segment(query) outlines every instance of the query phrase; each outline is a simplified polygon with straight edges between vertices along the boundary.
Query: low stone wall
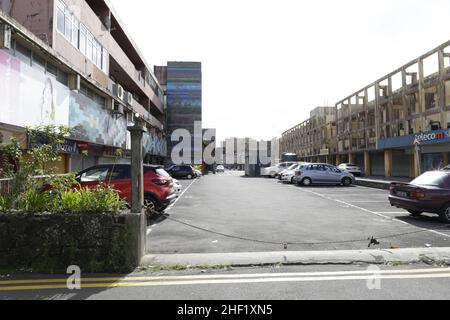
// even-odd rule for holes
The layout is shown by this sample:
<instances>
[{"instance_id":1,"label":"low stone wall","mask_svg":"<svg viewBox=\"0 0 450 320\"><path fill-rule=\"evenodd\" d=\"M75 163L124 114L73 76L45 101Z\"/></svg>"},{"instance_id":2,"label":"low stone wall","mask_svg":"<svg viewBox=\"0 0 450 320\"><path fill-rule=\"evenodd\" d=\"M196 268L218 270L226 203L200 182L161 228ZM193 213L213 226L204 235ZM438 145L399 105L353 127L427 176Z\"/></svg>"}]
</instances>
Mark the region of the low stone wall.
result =
<instances>
[{"instance_id":1,"label":"low stone wall","mask_svg":"<svg viewBox=\"0 0 450 320\"><path fill-rule=\"evenodd\" d=\"M0 269L29 270L33 272L65 272L68 266L73 265L79 266L83 272L129 272L138 266L143 251L142 244L142 215L123 214L117 215L106 213L90 214L32 214L0 213Z\"/></svg>"}]
</instances>

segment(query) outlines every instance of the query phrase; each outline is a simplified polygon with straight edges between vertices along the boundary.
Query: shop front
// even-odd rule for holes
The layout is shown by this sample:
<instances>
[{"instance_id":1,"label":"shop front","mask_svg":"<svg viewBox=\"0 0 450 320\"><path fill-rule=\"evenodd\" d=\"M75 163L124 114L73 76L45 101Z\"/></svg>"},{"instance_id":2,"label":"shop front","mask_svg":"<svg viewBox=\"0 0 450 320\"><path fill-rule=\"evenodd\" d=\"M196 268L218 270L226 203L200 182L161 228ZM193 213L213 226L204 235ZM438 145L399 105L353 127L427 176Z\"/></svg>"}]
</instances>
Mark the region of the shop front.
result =
<instances>
[{"instance_id":1,"label":"shop front","mask_svg":"<svg viewBox=\"0 0 450 320\"><path fill-rule=\"evenodd\" d=\"M419 143L420 147L421 172L440 169L449 164L450 140L450 129L444 129L411 135L379 140L378 146L380 150L392 150L392 157L384 157L387 159L392 159L391 163L386 163L385 166L389 166L392 170L392 177L405 177L403 176L415 177L414 166L414 147L415 143Z\"/></svg>"}]
</instances>

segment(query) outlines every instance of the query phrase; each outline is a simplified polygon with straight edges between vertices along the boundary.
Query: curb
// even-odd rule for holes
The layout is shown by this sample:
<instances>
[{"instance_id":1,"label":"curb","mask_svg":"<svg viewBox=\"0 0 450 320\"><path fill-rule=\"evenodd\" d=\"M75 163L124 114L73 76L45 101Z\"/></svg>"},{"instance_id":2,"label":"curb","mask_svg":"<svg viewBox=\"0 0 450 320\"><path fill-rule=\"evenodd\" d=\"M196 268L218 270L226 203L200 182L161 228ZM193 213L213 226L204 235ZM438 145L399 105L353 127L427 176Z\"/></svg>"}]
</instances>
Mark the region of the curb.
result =
<instances>
[{"instance_id":1,"label":"curb","mask_svg":"<svg viewBox=\"0 0 450 320\"><path fill-rule=\"evenodd\" d=\"M389 190L391 182L383 181L372 180L366 179L356 179L356 185L361 186L372 188L385 190Z\"/></svg>"},{"instance_id":2,"label":"curb","mask_svg":"<svg viewBox=\"0 0 450 320\"><path fill-rule=\"evenodd\" d=\"M430 264L435 264L439 263L450 264L450 248L422 248L400 249L358 250L332 251L308 251L264 252L226 253L196 254L167 254L145 255L141 261L141 266L171 266L180 264L190 266L229 266L233 267L256 266L273 265L277 264L290 265L314 265L337 264L355 264L359 263L372 264L380 264L395 263L408 264L424 262Z\"/></svg>"}]
</instances>

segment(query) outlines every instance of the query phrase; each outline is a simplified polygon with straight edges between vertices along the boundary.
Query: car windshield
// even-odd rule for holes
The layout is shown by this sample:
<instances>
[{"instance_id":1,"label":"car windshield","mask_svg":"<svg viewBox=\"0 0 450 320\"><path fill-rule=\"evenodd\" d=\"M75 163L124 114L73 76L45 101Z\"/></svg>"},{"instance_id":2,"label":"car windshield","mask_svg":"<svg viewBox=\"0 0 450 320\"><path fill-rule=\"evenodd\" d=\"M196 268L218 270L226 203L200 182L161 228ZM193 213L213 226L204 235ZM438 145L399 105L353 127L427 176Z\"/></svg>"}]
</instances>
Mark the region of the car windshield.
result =
<instances>
[{"instance_id":1,"label":"car windshield","mask_svg":"<svg viewBox=\"0 0 450 320\"><path fill-rule=\"evenodd\" d=\"M298 164L294 164L292 165L287 169L290 170L295 170L298 166Z\"/></svg>"},{"instance_id":2,"label":"car windshield","mask_svg":"<svg viewBox=\"0 0 450 320\"><path fill-rule=\"evenodd\" d=\"M431 171L423 174L411 182L411 184L415 185L434 186L442 186L449 175L445 172L435 171Z\"/></svg>"}]
</instances>

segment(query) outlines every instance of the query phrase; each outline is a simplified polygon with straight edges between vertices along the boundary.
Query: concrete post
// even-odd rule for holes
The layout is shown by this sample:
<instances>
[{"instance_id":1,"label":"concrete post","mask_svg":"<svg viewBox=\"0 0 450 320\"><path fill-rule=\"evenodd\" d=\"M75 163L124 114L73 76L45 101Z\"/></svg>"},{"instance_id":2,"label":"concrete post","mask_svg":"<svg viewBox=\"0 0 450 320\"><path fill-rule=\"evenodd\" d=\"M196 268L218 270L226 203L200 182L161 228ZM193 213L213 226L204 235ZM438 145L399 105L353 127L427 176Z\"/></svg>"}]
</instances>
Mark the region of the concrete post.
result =
<instances>
[{"instance_id":1,"label":"concrete post","mask_svg":"<svg viewBox=\"0 0 450 320\"><path fill-rule=\"evenodd\" d=\"M364 170L365 170L364 174L367 178L368 177L372 175L371 161L370 157L370 153L369 151L365 151L364 154Z\"/></svg>"},{"instance_id":2,"label":"concrete post","mask_svg":"<svg viewBox=\"0 0 450 320\"><path fill-rule=\"evenodd\" d=\"M141 119L135 121L135 125L127 128L131 135L131 212L126 219L129 227L133 234L132 246L136 248L136 264L138 265L146 252L146 234L147 222L145 213L143 211L144 198L143 177L143 134L147 131L144 124Z\"/></svg>"},{"instance_id":3,"label":"concrete post","mask_svg":"<svg viewBox=\"0 0 450 320\"><path fill-rule=\"evenodd\" d=\"M131 179L132 183L131 188L131 213L137 213L141 212L144 203L143 182L143 133L147 131L143 123L139 119L134 125L127 128L131 133Z\"/></svg>"},{"instance_id":4,"label":"concrete post","mask_svg":"<svg viewBox=\"0 0 450 320\"><path fill-rule=\"evenodd\" d=\"M385 150L384 154L385 164L385 177L388 178L392 177L392 150Z\"/></svg>"}]
</instances>

